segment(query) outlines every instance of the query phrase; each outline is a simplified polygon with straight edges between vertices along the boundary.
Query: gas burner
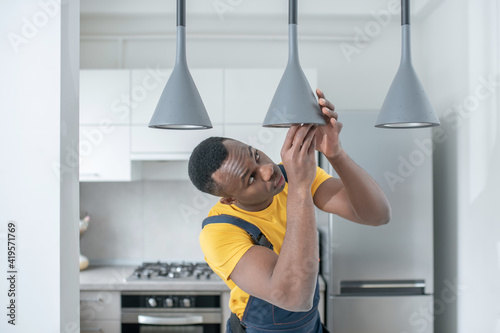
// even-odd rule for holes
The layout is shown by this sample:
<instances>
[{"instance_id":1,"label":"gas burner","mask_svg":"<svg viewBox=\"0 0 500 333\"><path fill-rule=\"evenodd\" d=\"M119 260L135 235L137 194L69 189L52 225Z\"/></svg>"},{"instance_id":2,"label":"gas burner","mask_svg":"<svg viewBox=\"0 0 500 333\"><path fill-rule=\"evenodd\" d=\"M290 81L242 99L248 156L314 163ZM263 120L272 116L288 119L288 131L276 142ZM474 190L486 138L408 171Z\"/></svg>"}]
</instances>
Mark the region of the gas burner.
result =
<instances>
[{"instance_id":1,"label":"gas burner","mask_svg":"<svg viewBox=\"0 0 500 333\"><path fill-rule=\"evenodd\" d=\"M184 262L180 263L168 263L159 261L154 263L144 263L135 269L131 276L127 278L127 281L136 280L161 280L178 279L182 280L197 279L201 279L210 280L213 273L212 269L207 265L209 264L203 262L195 263L188 263Z\"/></svg>"}]
</instances>

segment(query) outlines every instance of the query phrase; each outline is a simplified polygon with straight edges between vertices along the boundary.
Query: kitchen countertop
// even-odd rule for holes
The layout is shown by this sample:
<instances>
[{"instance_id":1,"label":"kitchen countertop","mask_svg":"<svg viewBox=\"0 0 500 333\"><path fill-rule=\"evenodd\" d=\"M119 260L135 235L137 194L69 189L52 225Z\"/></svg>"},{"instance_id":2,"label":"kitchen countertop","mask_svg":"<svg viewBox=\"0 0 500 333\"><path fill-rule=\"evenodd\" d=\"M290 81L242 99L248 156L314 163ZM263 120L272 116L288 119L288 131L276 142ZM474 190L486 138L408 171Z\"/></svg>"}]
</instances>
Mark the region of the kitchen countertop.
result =
<instances>
[{"instance_id":1,"label":"kitchen countertop","mask_svg":"<svg viewBox=\"0 0 500 333\"><path fill-rule=\"evenodd\" d=\"M80 291L101 290L113 290L120 291L124 290L135 291L156 291L160 290L179 291L229 291L229 289L223 281L219 277L214 274L209 280L199 280L193 279L192 281L170 280L148 280L126 281L125 279L132 274L136 266L89 266L88 268L80 272Z\"/></svg>"},{"instance_id":2,"label":"kitchen countertop","mask_svg":"<svg viewBox=\"0 0 500 333\"><path fill-rule=\"evenodd\" d=\"M191 281L169 280L137 281L126 281L125 279L132 274L136 266L89 266L88 268L80 272L80 291L108 290L123 291L156 291L160 290L179 291L229 291L228 287L215 273L210 280L198 280L194 279ZM320 275L320 291L325 291L325 283Z\"/></svg>"}]
</instances>

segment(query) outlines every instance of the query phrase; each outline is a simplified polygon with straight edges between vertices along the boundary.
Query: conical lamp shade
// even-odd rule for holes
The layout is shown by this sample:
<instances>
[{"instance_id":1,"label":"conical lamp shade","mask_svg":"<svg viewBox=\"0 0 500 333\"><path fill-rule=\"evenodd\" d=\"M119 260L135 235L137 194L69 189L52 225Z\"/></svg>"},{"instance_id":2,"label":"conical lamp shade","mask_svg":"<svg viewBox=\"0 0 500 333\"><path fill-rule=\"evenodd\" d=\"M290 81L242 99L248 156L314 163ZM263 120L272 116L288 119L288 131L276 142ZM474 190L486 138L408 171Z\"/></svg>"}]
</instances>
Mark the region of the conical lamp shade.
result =
<instances>
[{"instance_id":1,"label":"conical lamp shade","mask_svg":"<svg viewBox=\"0 0 500 333\"><path fill-rule=\"evenodd\" d=\"M263 127L289 127L293 124L311 124L326 125L325 119L324 119L315 96L300 65L298 55L296 13L296 0L290 0L290 6L289 37L289 57L287 66L279 84L263 123Z\"/></svg>"},{"instance_id":2,"label":"conical lamp shade","mask_svg":"<svg viewBox=\"0 0 500 333\"><path fill-rule=\"evenodd\" d=\"M409 0L402 0L402 53L400 66L387 94L378 117L375 127L386 128L415 128L439 126L440 123L417 75L413 67L411 59L410 38L409 9Z\"/></svg>"},{"instance_id":3,"label":"conical lamp shade","mask_svg":"<svg viewBox=\"0 0 500 333\"><path fill-rule=\"evenodd\" d=\"M411 63L401 64L401 65L391 85L376 122L376 127L398 128L419 127L424 127L439 126L439 121L428 98L423 88Z\"/></svg>"},{"instance_id":4,"label":"conical lamp shade","mask_svg":"<svg viewBox=\"0 0 500 333\"><path fill-rule=\"evenodd\" d=\"M175 67L162 93L157 106L148 126L154 128L175 129L197 129L212 128L212 125L200 95L188 69L187 66L175 66Z\"/></svg>"},{"instance_id":5,"label":"conical lamp shade","mask_svg":"<svg viewBox=\"0 0 500 333\"><path fill-rule=\"evenodd\" d=\"M183 16L184 6L184 0L178 0L178 11L181 11L181 15L178 15L177 36L177 52L176 63L172 73L162 93L157 106L149 124L149 128L174 129L205 129L212 128L211 122L200 95L187 66L185 47L185 29Z\"/></svg>"}]
</instances>

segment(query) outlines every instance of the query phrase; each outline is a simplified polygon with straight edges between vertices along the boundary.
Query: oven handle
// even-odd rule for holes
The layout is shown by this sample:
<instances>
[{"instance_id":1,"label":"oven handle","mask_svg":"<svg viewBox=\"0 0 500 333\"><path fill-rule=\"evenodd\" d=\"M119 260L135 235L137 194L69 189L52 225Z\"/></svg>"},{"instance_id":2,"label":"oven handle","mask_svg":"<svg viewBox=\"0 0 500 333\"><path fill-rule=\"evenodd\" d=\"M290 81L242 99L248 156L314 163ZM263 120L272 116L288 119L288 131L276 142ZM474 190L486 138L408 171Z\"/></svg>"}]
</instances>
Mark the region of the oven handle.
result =
<instances>
[{"instance_id":1,"label":"oven handle","mask_svg":"<svg viewBox=\"0 0 500 333\"><path fill-rule=\"evenodd\" d=\"M203 316L194 316L172 317L158 317L142 315L138 315L138 323L148 325L188 325L199 324L203 323Z\"/></svg>"}]
</instances>

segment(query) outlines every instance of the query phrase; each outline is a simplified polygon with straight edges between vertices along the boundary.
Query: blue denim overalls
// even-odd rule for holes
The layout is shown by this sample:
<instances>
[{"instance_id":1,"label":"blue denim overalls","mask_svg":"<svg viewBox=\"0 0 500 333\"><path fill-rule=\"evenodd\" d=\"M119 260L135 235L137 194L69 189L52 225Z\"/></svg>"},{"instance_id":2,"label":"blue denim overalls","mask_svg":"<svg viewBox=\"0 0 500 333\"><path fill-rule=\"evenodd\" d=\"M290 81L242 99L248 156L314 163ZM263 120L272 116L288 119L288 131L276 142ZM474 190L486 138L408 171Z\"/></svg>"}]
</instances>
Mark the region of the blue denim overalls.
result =
<instances>
[{"instance_id":1,"label":"blue denim overalls","mask_svg":"<svg viewBox=\"0 0 500 333\"><path fill-rule=\"evenodd\" d=\"M291 312L280 308L258 298L250 296L243 316L241 322L246 328L246 332L273 332L306 333L322 333L323 329L321 323L318 310L319 296L318 284L317 282L314 298L313 308L307 312ZM228 326L226 332L232 332Z\"/></svg>"},{"instance_id":2,"label":"blue denim overalls","mask_svg":"<svg viewBox=\"0 0 500 333\"><path fill-rule=\"evenodd\" d=\"M292 312L282 309L256 297L250 296L241 321L242 326L245 327L245 332L251 333L256 332L277 332L300 333L322 333L323 331L318 309L319 299L319 285L317 281L312 310L305 312ZM236 217L227 215L219 215L206 218L203 222L203 227L208 224L215 223L229 223L240 227L246 231L251 237L254 243L273 249L272 245L256 226L248 222ZM230 333L234 333L229 320L226 326L226 332ZM233 313L233 320L235 315Z\"/></svg>"}]
</instances>

